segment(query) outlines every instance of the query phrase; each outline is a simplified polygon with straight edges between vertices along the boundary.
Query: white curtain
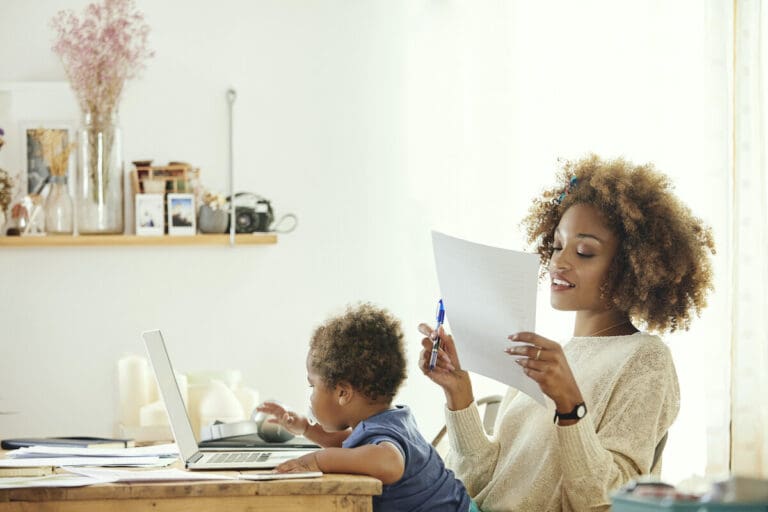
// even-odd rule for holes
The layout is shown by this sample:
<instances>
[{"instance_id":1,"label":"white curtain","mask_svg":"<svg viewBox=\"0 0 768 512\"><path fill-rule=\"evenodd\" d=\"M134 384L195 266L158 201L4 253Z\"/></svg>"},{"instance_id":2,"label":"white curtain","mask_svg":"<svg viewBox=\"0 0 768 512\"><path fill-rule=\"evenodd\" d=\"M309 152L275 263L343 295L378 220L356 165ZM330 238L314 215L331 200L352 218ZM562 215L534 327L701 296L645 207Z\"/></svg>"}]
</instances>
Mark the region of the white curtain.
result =
<instances>
[{"instance_id":1,"label":"white curtain","mask_svg":"<svg viewBox=\"0 0 768 512\"><path fill-rule=\"evenodd\" d=\"M759 0L737 0L735 4L734 149L734 161L732 236L732 316L732 471L737 474L768 478L768 361L768 205L768 176L766 116L768 109L766 94L768 55L766 48L766 29L768 25L768 8Z\"/></svg>"}]
</instances>

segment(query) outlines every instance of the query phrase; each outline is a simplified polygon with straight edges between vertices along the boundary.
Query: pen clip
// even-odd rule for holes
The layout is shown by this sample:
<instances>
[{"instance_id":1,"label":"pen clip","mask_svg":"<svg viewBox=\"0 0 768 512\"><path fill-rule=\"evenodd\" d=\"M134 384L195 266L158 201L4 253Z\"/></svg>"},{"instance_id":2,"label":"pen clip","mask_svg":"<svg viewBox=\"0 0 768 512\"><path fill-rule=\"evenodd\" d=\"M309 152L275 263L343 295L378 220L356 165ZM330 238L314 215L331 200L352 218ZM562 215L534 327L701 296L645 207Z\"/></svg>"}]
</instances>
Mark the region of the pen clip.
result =
<instances>
[{"instance_id":1,"label":"pen clip","mask_svg":"<svg viewBox=\"0 0 768 512\"><path fill-rule=\"evenodd\" d=\"M444 305L442 299L440 299L438 303L437 309L436 316L437 323L436 330L438 330L440 326L444 323L445 311Z\"/></svg>"}]
</instances>

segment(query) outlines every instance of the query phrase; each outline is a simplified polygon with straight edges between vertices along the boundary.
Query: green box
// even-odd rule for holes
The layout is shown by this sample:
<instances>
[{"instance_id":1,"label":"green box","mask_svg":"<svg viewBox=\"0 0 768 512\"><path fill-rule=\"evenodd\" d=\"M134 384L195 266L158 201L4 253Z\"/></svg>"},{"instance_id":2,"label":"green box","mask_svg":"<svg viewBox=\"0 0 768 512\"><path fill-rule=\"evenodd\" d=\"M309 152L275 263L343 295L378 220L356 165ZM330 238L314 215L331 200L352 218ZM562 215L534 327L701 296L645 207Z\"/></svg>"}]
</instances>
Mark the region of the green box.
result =
<instances>
[{"instance_id":1,"label":"green box","mask_svg":"<svg viewBox=\"0 0 768 512\"><path fill-rule=\"evenodd\" d=\"M709 503L682 501L673 501L668 498L636 497L629 495L617 495L612 498L612 512L652 512L656 511L675 512L768 512L768 502L744 503Z\"/></svg>"}]
</instances>

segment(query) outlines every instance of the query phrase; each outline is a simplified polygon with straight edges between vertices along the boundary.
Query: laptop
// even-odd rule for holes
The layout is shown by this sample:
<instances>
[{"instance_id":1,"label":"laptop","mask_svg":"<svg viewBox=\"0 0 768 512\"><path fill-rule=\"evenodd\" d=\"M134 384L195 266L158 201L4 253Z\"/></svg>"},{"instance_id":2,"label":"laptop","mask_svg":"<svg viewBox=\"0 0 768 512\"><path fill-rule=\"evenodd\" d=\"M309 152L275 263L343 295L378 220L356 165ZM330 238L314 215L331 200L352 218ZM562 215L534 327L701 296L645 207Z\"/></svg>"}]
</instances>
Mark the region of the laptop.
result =
<instances>
[{"instance_id":1,"label":"laptop","mask_svg":"<svg viewBox=\"0 0 768 512\"><path fill-rule=\"evenodd\" d=\"M263 447L242 448L234 450L210 448L202 449L198 446L175 376L162 334L158 329L142 333L161 396L165 404L173 434L186 468L191 470L202 469L265 469L273 468L285 461L310 453L318 448L288 449L271 449Z\"/></svg>"}]
</instances>

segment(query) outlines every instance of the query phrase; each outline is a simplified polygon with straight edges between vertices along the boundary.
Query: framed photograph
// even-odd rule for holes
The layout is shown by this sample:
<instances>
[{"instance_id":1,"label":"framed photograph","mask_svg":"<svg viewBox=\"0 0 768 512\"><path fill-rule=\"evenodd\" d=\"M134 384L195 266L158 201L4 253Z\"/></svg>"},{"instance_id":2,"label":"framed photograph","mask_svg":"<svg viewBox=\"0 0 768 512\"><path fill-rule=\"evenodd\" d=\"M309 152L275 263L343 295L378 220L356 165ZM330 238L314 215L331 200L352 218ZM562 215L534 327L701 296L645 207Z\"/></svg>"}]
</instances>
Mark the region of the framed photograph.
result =
<instances>
[{"instance_id":1,"label":"framed photograph","mask_svg":"<svg viewBox=\"0 0 768 512\"><path fill-rule=\"evenodd\" d=\"M5 132L5 145L0 153L0 167L18 177L18 195L23 196L40 188L50 174L50 161L52 156L56 157L57 170L66 169L70 192L75 190L76 149L72 148L66 161L59 157L61 148L76 141L76 128L81 114L77 101L68 82L64 81L18 82L0 82L0 126ZM43 128L53 130L49 135L64 135L60 137L48 137L57 141L51 148L56 148L47 163L41 152L42 146L29 131Z\"/></svg>"},{"instance_id":2,"label":"framed photograph","mask_svg":"<svg viewBox=\"0 0 768 512\"><path fill-rule=\"evenodd\" d=\"M50 167L53 161L62 168L57 170L58 173L64 172L68 179L68 183L73 183L75 151L71 151L76 135L72 126L66 123L38 122L23 122L22 127L22 132L24 147L24 165L27 183L26 191L30 194L39 194L42 190L52 172Z\"/></svg>"},{"instance_id":3,"label":"framed photograph","mask_svg":"<svg viewBox=\"0 0 768 512\"><path fill-rule=\"evenodd\" d=\"M164 208L164 194L136 194L135 199L135 222L137 235L151 235L156 236L164 234L165 221Z\"/></svg>"},{"instance_id":4,"label":"framed photograph","mask_svg":"<svg viewBox=\"0 0 768 512\"><path fill-rule=\"evenodd\" d=\"M167 193L168 209L168 231L169 235L194 235L196 231L195 199L193 194L183 193Z\"/></svg>"}]
</instances>

